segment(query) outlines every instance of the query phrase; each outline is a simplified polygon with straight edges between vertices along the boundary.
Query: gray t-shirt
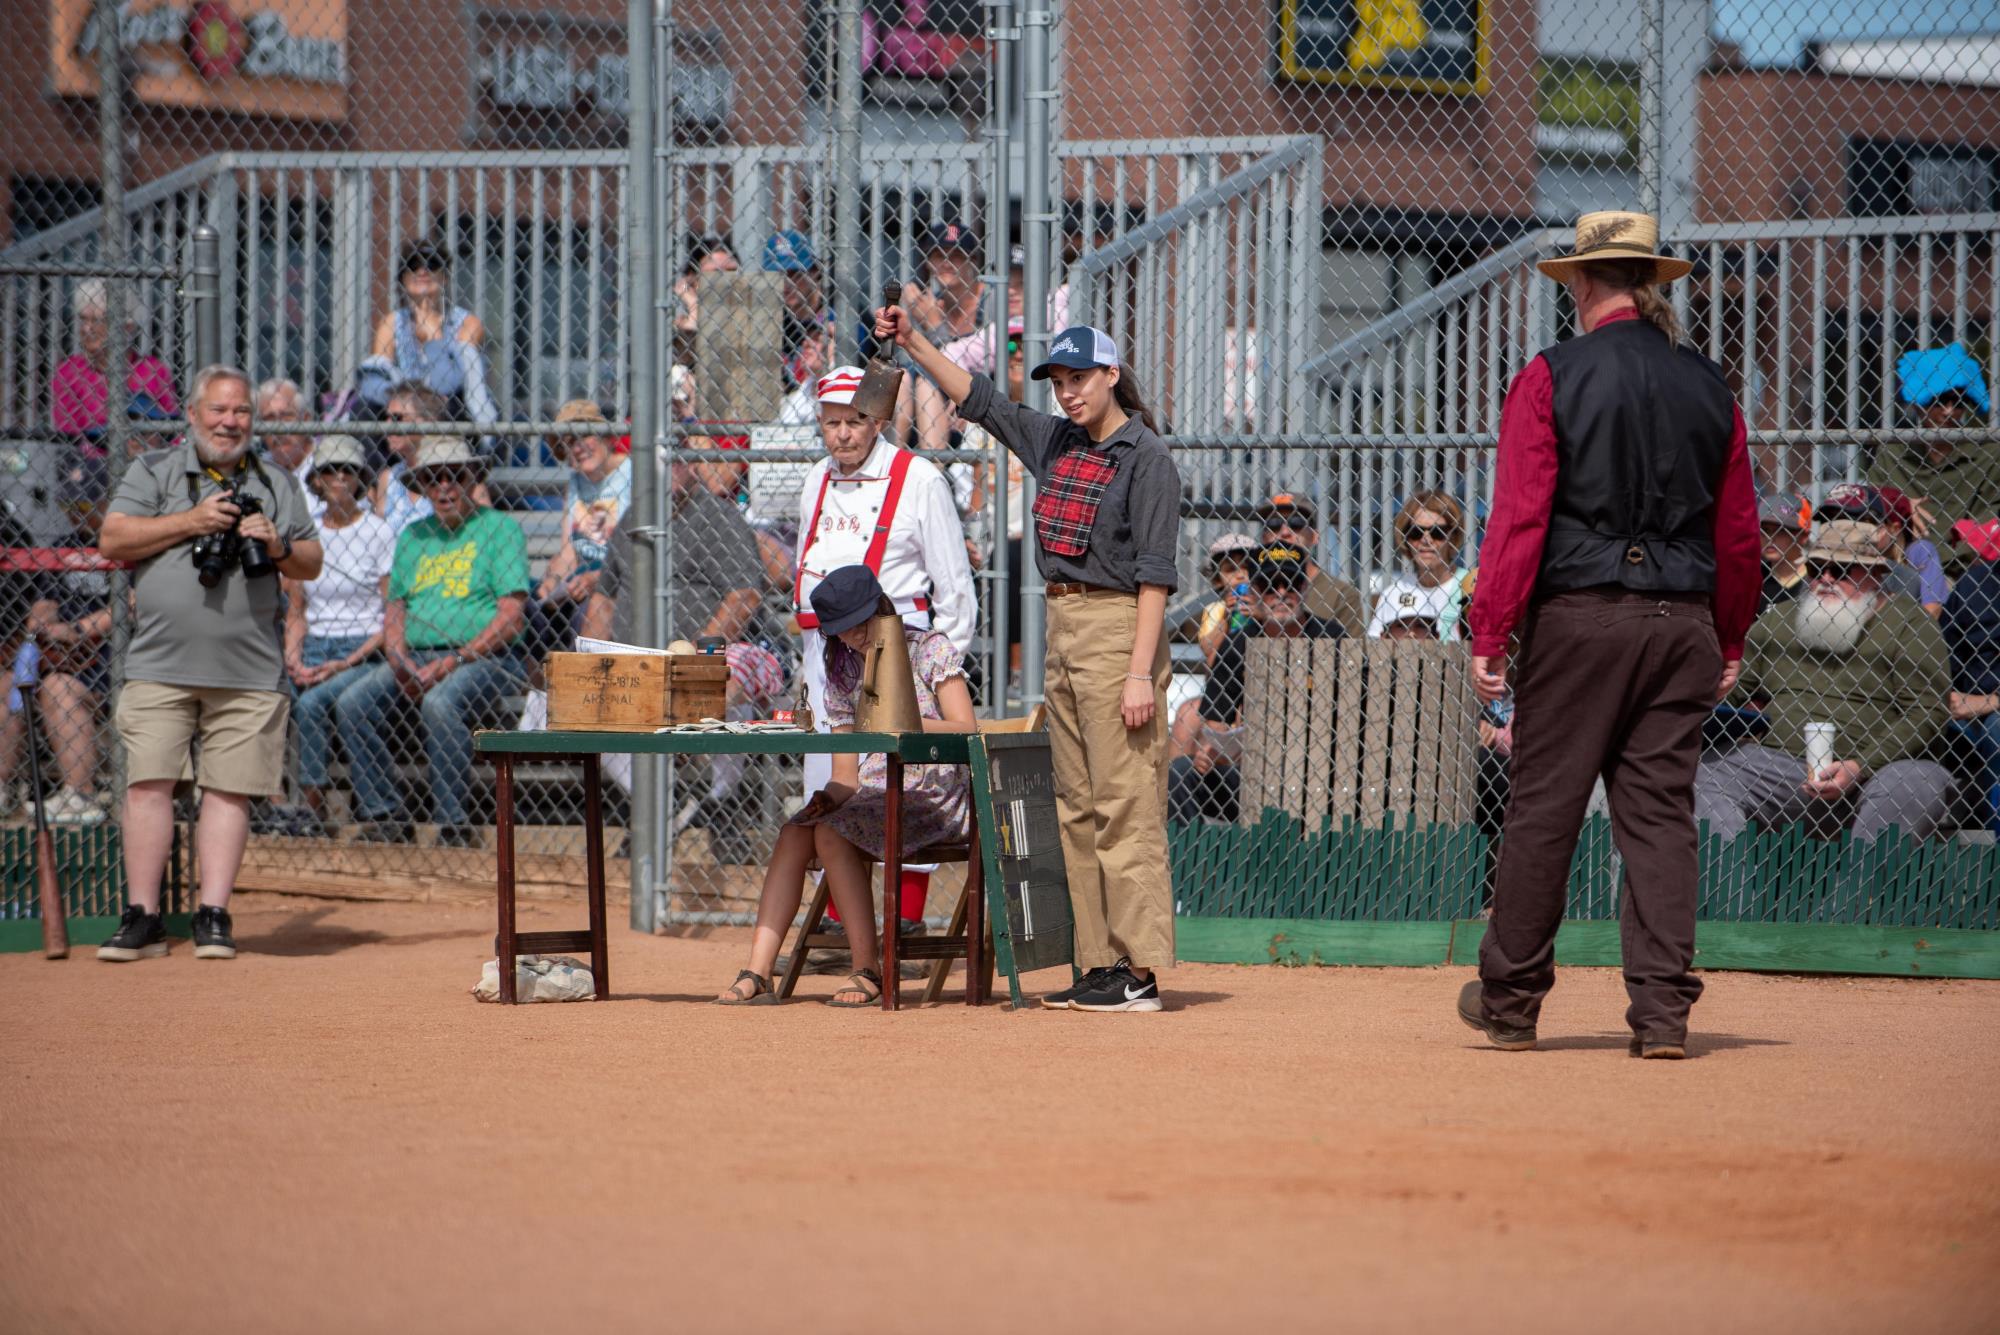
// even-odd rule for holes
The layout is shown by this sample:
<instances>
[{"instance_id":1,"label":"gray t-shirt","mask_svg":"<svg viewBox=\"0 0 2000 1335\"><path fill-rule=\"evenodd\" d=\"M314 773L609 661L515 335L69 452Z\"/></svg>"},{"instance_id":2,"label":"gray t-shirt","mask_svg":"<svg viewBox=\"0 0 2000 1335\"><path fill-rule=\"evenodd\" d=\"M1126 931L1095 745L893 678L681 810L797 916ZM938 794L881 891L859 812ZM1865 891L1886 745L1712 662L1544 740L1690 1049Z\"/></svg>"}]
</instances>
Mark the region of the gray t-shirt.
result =
<instances>
[{"instance_id":1,"label":"gray t-shirt","mask_svg":"<svg viewBox=\"0 0 2000 1335\"><path fill-rule=\"evenodd\" d=\"M672 623L665 640L694 639L705 630L724 598L740 589L762 590L764 573L755 533L736 504L697 485L684 496L673 512ZM626 585L629 579L631 552L630 523L635 522L629 511L612 532L597 592L614 600L612 639L630 643L633 632L633 599Z\"/></svg>"},{"instance_id":2,"label":"gray t-shirt","mask_svg":"<svg viewBox=\"0 0 2000 1335\"><path fill-rule=\"evenodd\" d=\"M125 667L126 679L195 687L277 690L282 686L282 598L277 575L248 579L235 562L213 590L200 587L190 542L182 542L137 565L134 583L136 618ZM186 512L221 488L200 464L190 441L131 461L110 503L109 512L150 518ZM281 534L295 543L317 540L297 479L284 469L254 462L235 475L244 494L256 497Z\"/></svg>"}]
</instances>

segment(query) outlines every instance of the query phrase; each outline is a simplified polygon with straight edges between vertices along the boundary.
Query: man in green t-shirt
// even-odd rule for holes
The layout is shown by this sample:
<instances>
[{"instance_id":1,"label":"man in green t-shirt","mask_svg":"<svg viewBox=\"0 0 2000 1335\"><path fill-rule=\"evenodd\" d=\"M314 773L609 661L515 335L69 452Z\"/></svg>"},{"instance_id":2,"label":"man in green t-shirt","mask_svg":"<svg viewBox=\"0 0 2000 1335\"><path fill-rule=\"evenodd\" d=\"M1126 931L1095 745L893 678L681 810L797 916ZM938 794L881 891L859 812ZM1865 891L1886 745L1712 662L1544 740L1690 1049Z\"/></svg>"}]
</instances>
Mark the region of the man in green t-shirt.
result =
<instances>
[{"instance_id":1,"label":"man in green t-shirt","mask_svg":"<svg viewBox=\"0 0 2000 1335\"><path fill-rule=\"evenodd\" d=\"M433 811L440 846L473 847L479 842L467 812L473 752L471 730L523 681L517 646L530 582L524 535L515 519L475 503L474 490L485 474L485 464L460 438L437 436L420 441L409 476L431 503L433 514L405 528L397 540L384 619L385 663L341 698L338 727L350 757L362 842L398 843L412 840L414 828L402 806L387 734L400 701L415 700L421 716Z\"/></svg>"}]
</instances>

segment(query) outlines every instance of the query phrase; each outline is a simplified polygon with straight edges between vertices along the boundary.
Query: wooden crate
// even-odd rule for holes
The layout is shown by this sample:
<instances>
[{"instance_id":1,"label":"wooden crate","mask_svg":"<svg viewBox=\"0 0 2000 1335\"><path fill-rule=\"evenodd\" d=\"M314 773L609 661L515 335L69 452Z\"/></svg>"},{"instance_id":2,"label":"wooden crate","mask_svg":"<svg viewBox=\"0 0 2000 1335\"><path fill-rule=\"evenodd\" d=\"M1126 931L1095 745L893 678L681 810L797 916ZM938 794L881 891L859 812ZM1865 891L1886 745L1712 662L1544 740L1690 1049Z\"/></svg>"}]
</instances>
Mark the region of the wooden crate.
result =
<instances>
[{"instance_id":1,"label":"wooden crate","mask_svg":"<svg viewBox=\"0 0 2000 1335\"><path fill-rule=\"evenodd\" d=\"M1364 828L1415 828L1459 825L1472 819L1476 804L1478 703L1467 677L1465 645L1353 639L1339 640L1251 640L1246 661L1240 822L1255 827L1267 808L1284 811L1313 829L1346 823Z\"/></svg>"},{"instance_id":2,"label":"wooden crate","mask_svg":"<svg viewBox=\"0 0 2000 1335\"><path fill-rule=\"evenodd\" d=\"M547 659L549 729L622 732L651 731L663 726L724 717L729 668L723 655L669 655L553 653Z\"/></svg>"}]
</instances>

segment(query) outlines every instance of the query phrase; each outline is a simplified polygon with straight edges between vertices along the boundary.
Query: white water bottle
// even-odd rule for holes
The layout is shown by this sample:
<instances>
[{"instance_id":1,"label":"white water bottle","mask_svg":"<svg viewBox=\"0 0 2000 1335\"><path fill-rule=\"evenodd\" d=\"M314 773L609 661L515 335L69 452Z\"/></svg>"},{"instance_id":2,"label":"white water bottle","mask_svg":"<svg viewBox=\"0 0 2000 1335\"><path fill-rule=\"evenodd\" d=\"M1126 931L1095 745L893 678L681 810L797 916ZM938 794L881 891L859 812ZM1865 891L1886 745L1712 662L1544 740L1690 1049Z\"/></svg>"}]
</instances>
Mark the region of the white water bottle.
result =
<instances>
[{"instance_id":1,"label":"white water bottle","mask_svg":"<svg viewBox=\"0 0 2000 1335\"><path fill-rule=\"evenodd\" d=\"M1823 771L1832 765L1835 759L1836 729L1835 724L1822 722L1809 722L1804 725L1804 736L1807 776L1809 781L1817 780Z\"/></svg>"}]
</instances>

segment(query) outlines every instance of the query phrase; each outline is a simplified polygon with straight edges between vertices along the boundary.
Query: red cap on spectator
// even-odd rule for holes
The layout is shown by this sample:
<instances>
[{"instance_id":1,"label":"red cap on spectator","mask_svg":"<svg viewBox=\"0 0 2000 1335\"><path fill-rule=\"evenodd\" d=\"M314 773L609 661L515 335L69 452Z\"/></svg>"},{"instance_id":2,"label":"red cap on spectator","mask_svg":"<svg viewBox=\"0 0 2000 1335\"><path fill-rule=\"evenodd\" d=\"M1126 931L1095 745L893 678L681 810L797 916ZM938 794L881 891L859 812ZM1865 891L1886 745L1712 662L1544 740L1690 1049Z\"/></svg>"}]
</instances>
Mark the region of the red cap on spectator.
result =
<instances>
[{"instance_id":1,"label":"red cap on spectator","mask_svg":"<svg viewBox=\"0 0 2000 1335\"><path fill-rule=\"evenodd\" d=\"M1981 522L1963 519L1954 525L1952 531L1954 538L1970 547L1982 559L1988 561L2000 560L2000 519Z\"/></svg>"}]
</instances>

